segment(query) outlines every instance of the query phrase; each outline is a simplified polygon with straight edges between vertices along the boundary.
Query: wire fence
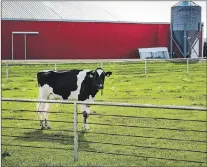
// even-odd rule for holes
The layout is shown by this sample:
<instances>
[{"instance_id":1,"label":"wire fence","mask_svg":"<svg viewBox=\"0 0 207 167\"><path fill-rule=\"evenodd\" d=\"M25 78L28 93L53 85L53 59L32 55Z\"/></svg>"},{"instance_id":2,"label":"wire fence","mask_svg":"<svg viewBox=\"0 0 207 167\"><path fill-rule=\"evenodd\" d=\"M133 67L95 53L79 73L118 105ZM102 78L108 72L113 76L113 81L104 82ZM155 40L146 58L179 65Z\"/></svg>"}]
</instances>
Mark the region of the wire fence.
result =
<instances>
[{"instance_id":1,"label":"wire fence","mask_svg":"<svg viewBox=\"0 0 207 167\"><path fill-rule=\"evenodd\" d=\"M14 60L6 60L2 61L2 71L6 71L2 73L4 78L8 79L11 77L18 77L22 76L21 71L17 71L14 67L18 67L20 70L27 71L31 73L36 73L39 71L47 69L50 70L67 70L75 68L81 68L79 69L85 68L94 69L98 67L106 68L112 68L116 74L125 74L127 67L127 71L137 74L144 74L144 75L157 73L166 74L170 72L174 72L190 74L190 72L204 70L206 66L206 59L202 58L186 58L184 59L127 59L95 60L20 60L22 61ZM128 64L133 65L129 68ZM36 68L30 68L34 66Z\"/></svg>"},{"instance_id":2,"label":"wire fence","mask_svg":"<svg viewBox=\"0 0 207 167\"><path fill-rule=\"evenodd\" d=\"M69 104L74 105L72 109L76 112L63 111L56 110L49 113L58 118L50 121L56 126L48 131L53 134L44 136L26 132L32 131L38 133L42 131L38 128L34 128L28 123L33 121L36 126L39 120L34 118L28 118L26 113L37 113L34 109L18 109L9 104L4 105L5 102L22 104L23 102L28 104L40 102L36 100L18 99L12 99L2 98L4 107L1 112L10 114L3 114L2 121L3 138L2 146L9 147L15 147L43 149L49 149L70 151L74 156L75 161L81 158L83 152L88 153L106 155L111 155L156 160L201 164L205 164L206 150L205 151L206 137L207 132L205 128L207 123L203 116L206 112L206 108L198 107L174 106L152 105L148 104L110 103L104 103L100 102L87 104L104 107L103 112L91 113L89 119L89 125L96 128L84 133L92 136L84 138L80 128L81 124L79 122L82 117L82 113L78 112L77 106L83 102L69 101L46 101L50 103L61 104ZM184 59L154 60L148 59L144 60L138 59L124 59L120 60L50 60L2 61L2 67L3 91L10 90L24 90L14 85L6 86L6 83L10 81L17 82L21 81L23 76L26 83L36 84L36 72L43 70L48 70L93 69L101 67L107 70L113 70L113 75L121 77L114 78L112 82L128 82L130 78L125 77L129 74L134 77L141 77L153 75L165 75L174 74L178 76L181 74L187 75L194 74L193 77L200 75L206 76L206 59ZM190 114L185 118L174 117L174 114L168 115L173 117L167 117L153 116L149 113L143 116L143 109L149 109L156 110L159 114L159 110L182 111L189 113L197 112L194 115L203 115L196 119ZM16 139L25 141L29 140L40 141L46 143L49 141L64 144L64 146L58 145L28 145L28 143L9 143L6 139ZM137 109L136 114L131 115L114 112L120 107ZM25 132L25 133L14 134L13 131ZM68 118L73 115L73 120L63 118L64 116ZM74 128L64 128L68 125ZM110 100L115 101L112 96ZM159 82L168 82L166 81L156 81ZM129 97L133 96L133 92ZM60 123L63 126L59 127ZM91 120L90 118L97 118Z\"/></svg>"},{"instance_id":3,"label":"wire fence","mask_svg":"<svg viewBox=\"0 0 207 167\"><path fill-rule=\"evenodd\" d=\"M207 109L202 107L176 106L166 106L145 104L147 105L139 104L117 103L107 103L99 102L89 103L77 101L46 100L17 99L2 98L2 102L9 102L10 105L7 104L7 108L3 108L3 113L8 111L16 113L34 112L33 110L27 109L11 109L11 103L36 103L40 102L45 103L57 103L66 105L67 104L73 105L73 113L68 112L69 115L73 114L73 121L57 120L51 120L51 122L65 124L73 124L73 129L62 130L60 129L55 130L51 128L51 132L60 131L73 133L73 136L54 136L33 138L40 140L47 140L67 142L70 140L73 144L73 148L57 147L33 146L12 143L5 143L4 139L13 138L22 139L28 138L32 138L35 136L26 136L10 134L2 134L3 139L1 145L9 147L41 148L61 150L73 150L74 158L76 162L79 158L79 152L85 152L99 154L110 155L125 156L148 159L180 162L200 164L205 164L205 158L207 152L205 148L207 131L205 127L207 123L206 119L197 119L187 118L187 119L163 117L149 116L140 116L139 112L131 116L129 115L113 114L112 109L108 110L103 113L92 113L90 117L100 117L107 120L109 117L114 118L117 122L109 123L95 122L89 121L89 125L101 126L107 129L107 126L111 127L116 127L117 132L112 132L112 128L105 132L90 130L87 132L82 132L79 128L80 123L78 117L82 115L78 110L78 105L83 104L99 106L134 108L140 109L145 108L168 110L182 110L188 112L197 112L198 116L201 113L206 113ZM36 130L41 131L40 129L28 127L9 126L3 124L6 121L40 121L36 119L21 118L10 115L12 116L2 117L2 130ZM165 131L169 131L174 137L165 137L165 132L161 136L155 135L152 136L148 135L137 135L135 131L125 130L127 129L131 129L135 128L137 132L142 129L146 129L153 130L154 134L158 134L158 130ZM156 126L145 126L137 125L141 120L156 121ZM135 119L140 121L124 124L125 123L119 124L118 121L119 118L123 119L127 119L131 120ZM175 126L180 122L182 126L174 128L162 127L166 125L159 121L168 121L167 126ZM83 143L87 144L100 146L92 149L81 147ZM85 139L81 137L82 133L92 134L94 138ZM152 155L150 150L156 150L164 154ZM157 141L154 144L149 142L148 145L141 142L142 140L146 141L147 140ZM66 112L55 111L50 114L57 114L59 113L65 115ZM187 136L186 138L181 138L175 137L178 132L184 137ZM168 142L164 146L155 144L156 143L162 143L162 141ZM176 142L175 146L180 146L175 148L170 145L171 142ZM113 137L120 138L121 142L117 140L113 140ZM122 152L117 151L116 147L122 148ZM140 153L140 150L148 152L146 154ZM110 150L105 149L105 146L110 146ZM99 135L105 136L103 141L102 139ZM189 138L190 136L198 137L193 139ZM133 141L131 144L129 138ZM104 113L112 113L111 115ZM118 127L125 129L124 131ZM191 126L188 124L184 125L189 122ZM124 142L126 140L130 143ZM127 132L131 132L128 135ZM127 151L128 148L131 151Z\"/></svg>"}]
</instances>

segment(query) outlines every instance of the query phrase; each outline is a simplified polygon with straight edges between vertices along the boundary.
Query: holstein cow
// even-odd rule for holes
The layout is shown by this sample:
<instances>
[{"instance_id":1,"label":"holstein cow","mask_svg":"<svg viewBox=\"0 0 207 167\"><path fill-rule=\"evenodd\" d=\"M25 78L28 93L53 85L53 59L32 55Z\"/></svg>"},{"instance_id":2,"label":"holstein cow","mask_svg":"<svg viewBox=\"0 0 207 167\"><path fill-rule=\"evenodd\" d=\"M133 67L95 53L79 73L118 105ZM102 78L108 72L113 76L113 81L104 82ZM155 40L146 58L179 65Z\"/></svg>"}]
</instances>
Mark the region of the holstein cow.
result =
<instances>
[{"instance_id":1,"label":"holstein cow","mask_svg":"<svg viewBox=\"0 0 207 167\"><path fill-rule=\"evenodd\" d=\"M88 70L78 70L76 69L68 71L41 71L37 73L37 77L39 89L39 100L44 100L61 99L66 100L66 99L82 101L89 102L93 102L95 97L99 90L104 89L104 84L105 76L109 77L113 72L104 72L102 68L98 68L94 71ZM48 121L48 117L49 103L38 103L38 111L45 111L43 112L39 112L40 118L40 123L41 129L49 129L51 128ZM83 114L84 121L83 122L83 128L88 129L87 121L90 111L90 105L81 105L81 109ZM45 125L43 124L45 119Z\"/></svg>"}]
</instances>

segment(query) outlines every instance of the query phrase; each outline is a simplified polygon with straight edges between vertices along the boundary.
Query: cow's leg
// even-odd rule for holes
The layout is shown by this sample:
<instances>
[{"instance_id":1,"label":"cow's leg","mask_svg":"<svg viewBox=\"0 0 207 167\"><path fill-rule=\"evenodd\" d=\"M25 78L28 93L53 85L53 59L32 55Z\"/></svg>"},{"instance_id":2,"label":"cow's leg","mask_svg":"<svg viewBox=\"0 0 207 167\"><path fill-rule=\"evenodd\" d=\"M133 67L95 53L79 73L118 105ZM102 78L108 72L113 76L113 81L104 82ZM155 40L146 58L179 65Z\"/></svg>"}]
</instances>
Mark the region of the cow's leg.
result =
<instances>
[{"instance_id":1,"label":"cow's leg","mask_svg":"<svg viewBox=\"0 0 207 167\"><path fill-rule=\"evenodd\" d=\"M38 106L38 111L40 118L40 125L42 130L45 129L46 129L46 128L43 123L44 122L43 117L44 115L45 103L39 103Z\"/></svg>"},{"instance_id":2,"label":"cow's leg","mask_svg":"<svg viewBox=\"0 0 207 167\"><path fill-rule=\"evenodd\" d=\"M87 130L89 129L88 123L87 122L89 115L91 111L91 109L90 105L82 105L83 117L84 118L83 123L83 128ZM93 96L89 96L89 99L85 100L85 102L94 102L94 98L91 97Z\"/></svg>"},{"instance_id":3,"label":"cow's leg","mask_svg":"<svg viewBox=\"0 0 207 167\"><path fill-rule=\"evenodd\" d=\"M81 105L81 109L83 114L83 128L86 130L90 129L89 128L88 124L87 123L87 118L89 117L90 111L90 106L86 105Z\"/></svg>"},{"instance_id":4,"label":"cow's leg","mask_svg":"<svg viewBox=\"0 0 207 167\"><path fill-rule=\"evenodd\" d=\"M41 129L46 129L46 128L44 124L44 114L46 105L45 103L41 103L41 101L38 106L38 111L41 111L39 112L38 112L40 117L40 123ZM48 92L47 88L43 86L44 87L39 87L39 99L40 101L43 100L47 100L50 93L51 92Z\"/></svg>"},{"instance_id":5,"label":"cow's leg","mask_svg":"<svg viewBox=\"0 0 207 167\"><path fill-rule=\"evenodd\" d=\"M45 122L45 126L47 129L51 129L51 127L48 120L48 113L50 105L51 104L47 103L45 104L44 113Z\"/></svg>"}]
</instances>

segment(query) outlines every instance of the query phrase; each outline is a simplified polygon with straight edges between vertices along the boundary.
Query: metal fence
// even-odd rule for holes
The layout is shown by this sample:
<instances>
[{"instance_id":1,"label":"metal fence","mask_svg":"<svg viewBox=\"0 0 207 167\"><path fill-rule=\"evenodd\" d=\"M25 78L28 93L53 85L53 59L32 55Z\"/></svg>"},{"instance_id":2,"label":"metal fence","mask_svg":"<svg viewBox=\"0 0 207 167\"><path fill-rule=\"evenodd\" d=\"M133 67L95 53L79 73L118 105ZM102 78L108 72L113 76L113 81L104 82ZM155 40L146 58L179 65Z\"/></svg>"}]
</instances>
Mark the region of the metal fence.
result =
<instances>
[{"instance_id":1,"label":"metal fence","mask_svg":"<svg viewBox=\"0 0 207 167\"><path fill-rule=\"evenodd\" d=\"M39 103L37 102L45 103L74 104L73 120L72 122L68 121L64 121L58 120L53 122L73 123L73 128L72 132L74 133L74 149L73 147L74 155L74 161L78 161L79 145L81 142L88 143L116 146L124 146L132 148L153 149L165 151L175 151L174 155L182 151L184 158L186 153L194 153L205 156L207 152L204 150L189 149L177 148L169 148L152 146L148 146L129 144L123 144L111 142L86 141L79 139L78 132L79 132L78 127L78 105L82 104L104 106L108 106L132 108L150 108L157 109L180 110L193 111L195 110L199 112L206 112L207 108L200 107L178 106L162 105L140 104L117 103L103 102L99 102L89 103L77 101L48 100L42 100L20 99L6 98L2 98L2 102ZM153 136L146 136L131 134L124 134L107 132L91 132L90 130L86 133L90 133L96 135L102 135L122 137L127 137L148 139L165 140L169 141L184 142L196 143L205 147L206 142L205 140L172 138L161 136L163 137ZM91 124L102 126L109 126L129 128L146 129L161 130L165 130L179 132L185 133L186 132L190 132L195 134L199 133L200 134L206 135L207 131L206 130L192 129L186 129L186 127L177 128L157 127L146 126L132 125L121 124L105 123L95 123L91 122ZM192 159L188 160L184 159L168 158L162 157L148 156L132 154L125 153L109 152L97 150L90 150L84 149L80 151L82 151L100 154L123 156L130 156L138 158L143 158L156 160L175 161L189 163L201 164L205 164L207 162ZM116 119L120 118L141 119L155 120L158 121L163 120L174 121L198 123L203 123L205 126L207 122L206 120L199 120L175 118L168 118L149 116L141 117L137 112L137 116L133 116L116 114L103 114L97 113L91 115L98 115L104 117L115 117ZM20 118L2 118L2 120L13 119L26 121L30 119ZM11 146L30 147L30 146L17 145L11 144L7 144L7 146ZM16 128L14 127L5 127L3 123L2 129L7 128ZM52 115L59 112L51 112ZM45 148L40 146L35 147L38 148ZM22 129L32 129L27 127ZM57 149L65 149L63 148L54 148ZM56 140L62 140L60 139L53 139ZM35 112L34 110L30 112ZM21 110L22 112L25 110Z\"/></svg>"},{"instance_id":2,"label":"metal fence","mask_svg":"<svg viewBox=\"0 0 207 167\"><path fill-rule=\"evenodd\" d=\"M136 66L134 70L141 74L145 74L145 75L149 74L158 73L181 72L185 72L188 75L192 71L196 70L198 66L205 68L207 59L201 58L185 58L181 59L113 59L85 60L20 60L22 61L15 60L2 60L2 66L5 71L4 75L7 80L14 72L11 67L18 66L27 66L27 68L33 67L36 66L36 72L38 68L40 70L44 69L43 68L49 67L50 70L57 70L70 69L70 64L85 64L86 69L91 64L96 65L96 67L99 67L106 68L111 64L120 64L124 65L126 63L136 64L137 65L137 69L136 70ZM167 66L167 62L173 63L174 67ZM123 71L127 66L119 70Z\"/></svg>"}]
</instances>

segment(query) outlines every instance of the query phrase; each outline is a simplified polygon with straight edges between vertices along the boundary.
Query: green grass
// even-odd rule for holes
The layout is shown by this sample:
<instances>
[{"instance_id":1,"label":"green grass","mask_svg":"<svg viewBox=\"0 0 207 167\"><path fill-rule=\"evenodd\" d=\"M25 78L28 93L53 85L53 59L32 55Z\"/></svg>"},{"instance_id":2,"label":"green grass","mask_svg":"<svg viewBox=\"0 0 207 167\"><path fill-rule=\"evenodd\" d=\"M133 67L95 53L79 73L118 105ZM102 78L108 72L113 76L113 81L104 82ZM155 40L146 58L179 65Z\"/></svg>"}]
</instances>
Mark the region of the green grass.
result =
<instances>
[{"instance_id":1,"label":"green grass","mask_svg":"<svg viewBox=\"0 0 207 167\"><path fill-rule=\"evenodd\" d=\"M92 106L92 115L89 117L90 129L88 132L82 132L82 114L78 115L79 127L79 161L74 163L73 156L73 123L73 105L51 104L49 119L52 121L66 121L64 122L51 122L52 129L43 131L39 130L39 119L36 111L36 103L2 102L2 153L8 153L11 155L2 158L2 166L206 166L206 163L185 162L190 161L206 162L206 153L201 153L206 151L206 112L194 111L158 109ZM95 101L133 103L144 104L167 105L180 105L206 107L206 62L190 63L188 76L186 73L186 63L175 63L159 61L147 63L147 75L144 74L144 62L130 63L103 63L104 70L113 72L110 78L106 78L103 96L99 92ZM31 65L9 66L9 80L5 79L5 64L2 64L2 97L21 98L37 99L38 95L38 90L36 78L36 74L39 70L54 69L54 65ZM100 64L69 64L67 65L57 65L57 69L67 69L80 68L95 69ZM188 121L177 120L136 118L139 117L167 118L174 119L183 119ZM114 117L109 115L121 115L134 116L134 118L128 117ZM199 152L183 151L180 150L195 150ZM134 127L115 126L117 125L136 126ZM28 147L10 146L12 145L23 145ZM18 110L31 110L35 112L20 111ZM114 126L102 125L97 124L110 124ZM33 119L30 121L17 119ZM205 122L193 121L189 120L201 120ZM100 133L109 133L108 135ZM158 148L169 148L167 149L160 149Z\"/></svg>"}]
</instances>

